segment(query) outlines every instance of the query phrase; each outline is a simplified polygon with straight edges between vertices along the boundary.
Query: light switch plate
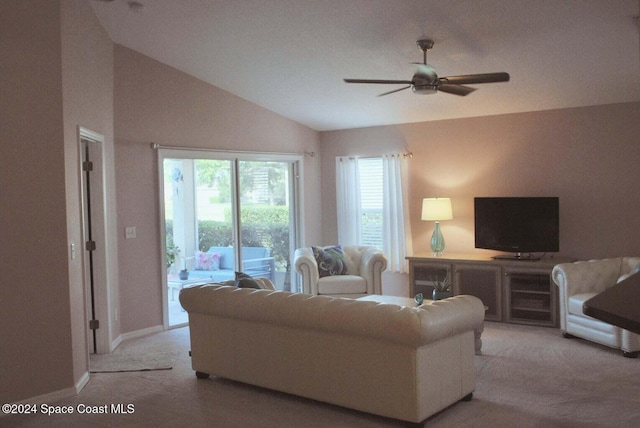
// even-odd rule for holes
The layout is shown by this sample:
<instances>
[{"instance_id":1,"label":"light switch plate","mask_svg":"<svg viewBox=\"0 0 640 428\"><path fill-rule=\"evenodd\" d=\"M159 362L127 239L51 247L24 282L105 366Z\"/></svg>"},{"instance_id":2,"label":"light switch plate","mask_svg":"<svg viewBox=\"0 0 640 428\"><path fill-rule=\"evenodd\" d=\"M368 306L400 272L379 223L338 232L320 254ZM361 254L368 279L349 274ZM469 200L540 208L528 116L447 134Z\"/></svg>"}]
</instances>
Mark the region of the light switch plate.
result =
<instances>
[{"instance_id":1,"label":"light switch plate","mask_svg":"<svg viewBox=\"0 0 640 428\"><path fill-rule=\"evenodd\" d=\"M136 227L134 226L130 227L126 227L125 229L125 233L126 239L132 239L136 238Z\"/></svg>"}]
</instances>

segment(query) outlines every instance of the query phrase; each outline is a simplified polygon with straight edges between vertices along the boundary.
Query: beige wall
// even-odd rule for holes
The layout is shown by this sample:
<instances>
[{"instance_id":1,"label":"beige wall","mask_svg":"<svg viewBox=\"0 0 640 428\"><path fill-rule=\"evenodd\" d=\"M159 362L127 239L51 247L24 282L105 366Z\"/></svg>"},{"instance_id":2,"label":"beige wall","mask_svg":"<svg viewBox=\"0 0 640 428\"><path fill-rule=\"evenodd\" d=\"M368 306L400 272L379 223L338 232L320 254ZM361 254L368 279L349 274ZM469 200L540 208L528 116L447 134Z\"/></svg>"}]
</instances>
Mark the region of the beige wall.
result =
<instances>
[{"instance_id":1,"label":"beige wall","mask_svg":"<svg viewBox=\"0 0 640 428\"><path fill-rule=\"evenodd\" d=\"M414 153L409 165L410 220L414 253L428 252L433 223L420 220L421 200L425 197L451 197L454 219L441 224L448 252L491 252L474 249L473 200L474 196L558 196L560 200L560 254L580 259L640 254L640 215L640 195L636 190L640 177L638 162L640 158L640 103L628 103L581 108L430 122L321 133L323 191L322 195L324 244L337 241L335 200L332 189L335 184L334 158L341 155L372 155L405 150Z\"/></svg>"},{"instance_id":2,"label":"beige wall","mask_svg":"<svg viewBox=\"0 0 640 428\"><path fill-rule=\"evenodd\" d=\"M85 296L82 282L80 209L77 128L81 125L105 135L108 146L113 134L113 64L112 43L97 21L88 3L83 0L0 2L0 56L3 62L0 96L0 163L0 234L2 241L0 300L2 307L0 314L0 400L4 403L54 394L71 395L87 380L88 362L85 328ZM69 247L74 242L78 249L78 257L71 261Z\"/></svg>"},{"instance_id":3,"label":"beige wall","mask_svg":"<svg viewBox=\"0 0 640 428\"><path fill-rule=\"evenodd\" d=\"M74 364L74 379L76 384L88 370L86 330L88 323L86 316L86 296L83 279L82 246L81 188L80 184L78 127L82 126L104 136L103 150L104 158L103 170L107 189L105 197L109 213L106 217L107 229L110 233L105 237L107 250L106 258L108 265L106 269L109 274L109 291L118 296L115 232L115 192L113 152L113 44L93 13L89 3L83 0L64 0L62 4L62 53L65 156L68 244L73 243L77 249L77 257L69 262L69 286L71 310L71 328ZM118 322L98 311L97 317L101 322L100 334L115 336L119 333ZM93 218L97 219L101 216L94 207ZM102 258L101 248L96 257ZM94 230L99 222L94 222ZM96 182L94 173L94 191Z\"/></svg>"},{"instance_id":4,"label":"beige wall","mask_svg":"<svg viewBox=\"0 0 640 428\"><path fill-rule=\"evenodd\" d=\"M67 226L65 200L65 171L61 59L60 4L51 2L0 2L0 56L2 63L2 77L0 81L0 143L0 234L1 238L0 297L0 399L3 403L43 394L73 385L72 350L67 249Z\"/></svg>"},{"instance_id":5,"label":"beige wall","mask_svg":"<svg viewBox=\"0 0 640 428\"><path fill-rule=\"evenodd\" d=\"M299 153L319 151L319 133L266 110L224 91L124 47L115 45L115 127L118 222L118 230L123 231L126 226L136 226L137 239L124 239L124 232L118 234L119 274L121 289L122 332L130 332L162 324L162 300L161 277L164 269L161 263L160 252L157 152L149 147L151 142L172 146L235 150ZM313 157L306 156L304 162L304 194L317 196L320 192L319 171L319 156ZM305 198L306 208L306 238L314 242L320 238L320 208L319 199Z\"/></svg>"}]
</instances>

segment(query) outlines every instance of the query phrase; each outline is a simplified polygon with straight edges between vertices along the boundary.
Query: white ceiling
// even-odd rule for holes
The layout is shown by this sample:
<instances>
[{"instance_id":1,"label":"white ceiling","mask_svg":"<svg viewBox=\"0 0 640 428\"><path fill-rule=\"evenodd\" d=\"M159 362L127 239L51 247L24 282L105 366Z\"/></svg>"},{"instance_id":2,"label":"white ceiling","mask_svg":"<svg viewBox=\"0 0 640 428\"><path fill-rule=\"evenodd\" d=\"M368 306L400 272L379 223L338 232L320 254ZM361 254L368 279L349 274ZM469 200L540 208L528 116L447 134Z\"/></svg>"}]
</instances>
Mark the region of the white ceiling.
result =
<instances>
[{"instance_id":1,"label":"white ceiling","mask_svg":"<svg viewBox=\"0 0 640 428\"><path fill-rule=\"evenodd\" d=\"M614 103L640 101L640 34L634 18L639 14L640 0L137 0L145 7L137 13L130 10L127 0L103 1L90 1L96 15L114 41L228 91L265 108L317 130L330 130ZM343 78L395 79L410 80L415 70L411 62L423 60L415 41L424 37L432 38L436 42L427 59L441 76L505 71L511 74L511 82L474 85L478 90L465 97L447 94L417 95L408 90L382 97L375 96L401 86L345 84Z\"/></svg>"}]
</instances>

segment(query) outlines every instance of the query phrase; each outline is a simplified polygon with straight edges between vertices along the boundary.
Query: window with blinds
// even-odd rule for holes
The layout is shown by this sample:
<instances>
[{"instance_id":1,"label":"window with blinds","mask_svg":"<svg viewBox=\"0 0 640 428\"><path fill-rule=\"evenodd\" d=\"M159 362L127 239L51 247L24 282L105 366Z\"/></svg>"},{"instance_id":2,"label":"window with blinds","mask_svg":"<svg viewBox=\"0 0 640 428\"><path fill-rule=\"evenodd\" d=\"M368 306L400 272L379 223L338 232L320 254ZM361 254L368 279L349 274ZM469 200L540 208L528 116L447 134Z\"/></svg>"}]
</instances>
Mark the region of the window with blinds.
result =
<instances>
[{"instance_id":1,"label":"window with blinds","mask_svg":"<svg viewBox=\"0 0 640 428\"><path fill-rule=\"evenodd\" d=\"M382 249L383 231L383 167L382 158L359 158L358 162L360 189L360 201L362 217L361 216L362 245L370 245Z\"/></svg>"}]
</instances>

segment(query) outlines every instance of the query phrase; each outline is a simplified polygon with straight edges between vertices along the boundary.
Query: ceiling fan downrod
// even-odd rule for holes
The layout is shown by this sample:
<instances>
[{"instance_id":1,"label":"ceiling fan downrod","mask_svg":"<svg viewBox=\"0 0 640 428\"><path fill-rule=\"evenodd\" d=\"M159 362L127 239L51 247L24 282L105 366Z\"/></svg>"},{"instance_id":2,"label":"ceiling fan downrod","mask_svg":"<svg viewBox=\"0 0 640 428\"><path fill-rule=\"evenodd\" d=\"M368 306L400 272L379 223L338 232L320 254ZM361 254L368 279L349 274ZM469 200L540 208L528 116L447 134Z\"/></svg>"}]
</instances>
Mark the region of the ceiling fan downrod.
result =
<instances>
[{"instance_id":1,"label":"ceiling fan downrod","mask_svg":"<svg viewBox=\"0 0 640 428\"><path fill-rule=\"evenodd\" d=\"M433 45L434 45L434 41L430 39L421 39L416 42L419 49L423 50L423 62L426 66L427 62L427 51L431 49L432 49Z\"/></svg>"}]
</instances>

